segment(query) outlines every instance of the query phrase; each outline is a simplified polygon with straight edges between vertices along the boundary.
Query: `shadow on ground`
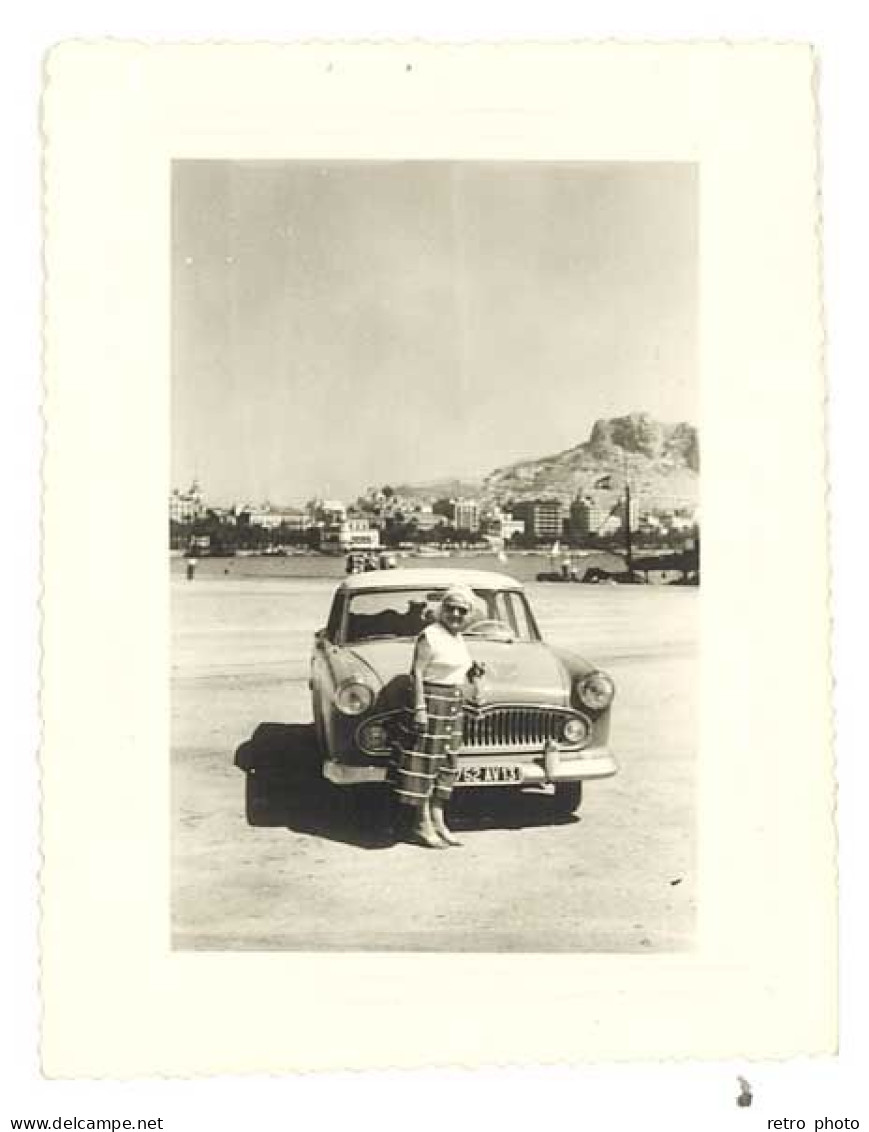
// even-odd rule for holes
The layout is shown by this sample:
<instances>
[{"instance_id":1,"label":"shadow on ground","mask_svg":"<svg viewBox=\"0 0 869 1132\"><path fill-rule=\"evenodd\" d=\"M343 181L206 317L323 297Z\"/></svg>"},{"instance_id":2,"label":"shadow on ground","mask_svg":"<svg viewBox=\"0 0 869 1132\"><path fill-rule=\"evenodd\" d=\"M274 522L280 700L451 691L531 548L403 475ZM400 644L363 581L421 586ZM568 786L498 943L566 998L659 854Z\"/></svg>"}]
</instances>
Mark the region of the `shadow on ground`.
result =
<instances>
[{"instance_id":1,"label":"shadow on ground","mask_svg":"<svg viewBox=\"0 0 869 1132\"><path fill-rule=\"evenodd\" d=\"M281 827L368 849L388 848L404 837L407 814L384 784L336 787L323 778L313 725L261 723L235 753L235 765L245 773L245 813L248 824L258 827ZM514 829L576 823L577 816L558 813L550 796L542 793L497 787L457 790L450 805L450 824L457 830L484 829Z\"/></svg>"},{"instance_id":2,"label":"shadow on ground","mask_svg":"<svg viewBox=\"0 0 869 1132\"><path fill-rule=\"evenodd\" d=\"M313 725L261 723L235 753L235 765L245 772L245 811L248 824L259 827L283 827L368 849L385 848L396 842L390 795L384 788L366 786L344 789L336 787L323 778Z\"/></svg>"}]
</instances>

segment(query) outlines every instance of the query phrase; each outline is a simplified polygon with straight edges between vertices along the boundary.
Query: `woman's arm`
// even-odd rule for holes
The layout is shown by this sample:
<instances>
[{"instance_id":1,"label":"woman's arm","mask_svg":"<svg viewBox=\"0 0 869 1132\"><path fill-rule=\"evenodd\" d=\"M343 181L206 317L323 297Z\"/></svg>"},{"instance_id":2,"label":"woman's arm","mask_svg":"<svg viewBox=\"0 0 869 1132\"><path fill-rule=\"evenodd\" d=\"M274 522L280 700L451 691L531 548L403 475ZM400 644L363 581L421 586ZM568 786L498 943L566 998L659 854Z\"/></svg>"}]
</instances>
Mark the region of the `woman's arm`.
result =
<instances>
[{"instance_id":1,"label":"woman's arm","mask_svg":"<svg viewBox=\"0 0 869 1132\"><path fill-rule=\"evenodd\" d=\"M416 640L411 669L412 689L414 712L414 721L420 726L425 727L427 723L427 714L424 693L424 676L432 653L431 646L423 633Z\"/></svg>"}]
</instances>

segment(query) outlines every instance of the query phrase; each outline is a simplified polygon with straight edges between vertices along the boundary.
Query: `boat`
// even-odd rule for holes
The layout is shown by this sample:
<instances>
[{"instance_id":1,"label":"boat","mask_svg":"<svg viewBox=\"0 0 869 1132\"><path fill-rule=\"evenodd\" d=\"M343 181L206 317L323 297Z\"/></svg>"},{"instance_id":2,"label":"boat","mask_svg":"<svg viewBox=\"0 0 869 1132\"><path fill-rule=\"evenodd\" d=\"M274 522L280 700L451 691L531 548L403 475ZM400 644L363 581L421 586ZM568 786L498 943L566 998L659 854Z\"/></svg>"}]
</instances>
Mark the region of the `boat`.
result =
<instances>
[{"instance_id":1,"label":"boat","mask_svg":"<svg viewBox=\"0 0 869 1132\"><path fill-rule=\"evenodd\" d=\"M451 552L447 549L425 546L420 546L414 553L414 557L429 558L446 558L451 556Z\"/></svg>"}]
</instances>

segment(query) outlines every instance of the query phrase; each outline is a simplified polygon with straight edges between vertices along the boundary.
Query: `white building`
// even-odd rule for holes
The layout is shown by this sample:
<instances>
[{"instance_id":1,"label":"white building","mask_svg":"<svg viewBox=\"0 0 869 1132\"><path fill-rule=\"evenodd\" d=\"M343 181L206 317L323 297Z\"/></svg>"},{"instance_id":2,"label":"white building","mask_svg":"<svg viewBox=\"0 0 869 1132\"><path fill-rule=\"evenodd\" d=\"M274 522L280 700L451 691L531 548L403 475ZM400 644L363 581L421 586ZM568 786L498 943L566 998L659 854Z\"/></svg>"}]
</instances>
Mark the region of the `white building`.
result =
<instances>
[{"instance_id":1,"label":"white building","mask_svg":"<svg viewBox=\"0 0 869 1132\"><path fill-rule=\"evenodd\" d=\"M323 500L319 503L318 512L318 516L329 522L338 522L343 521L347 513L346 505L341 500Z\"/></svg>"},{"instance_id":2,"label":"white building","mask_svg":"<svg viewBox=\"0 0 869 1132\"><path fill-rule=\"evenodd\" d=\"M497 509L484 520L482 525L485 533L497 539L508 541L516 534L525 534L525 522L520 519L515 519Z\"/></svg>"},{"instance_id":3,"label":"white building","mask_svg":"<svg viewBox=\"0 0 869 1132\"><path fill-rule=\"evenodd\" d=\"M267 530L274 530L284 526L293 530L304 530L307 525L307 519L303 512L295 508L285 508L273 506L267 502L259 506L245 506L240 513L245 516L249 525L260 527Z\"/></svg>"},{"instance_id":4,"label":"white building","mask_svg":"<svg viewBox=\"0 0 869 1132\"><path fill-rule=\"evenodd\" d=\"M353 516L339 523L332 524L324 529L320 548L327 553L347 553L351 551L374 551L379 549L380 545L379 531L371 526L367 517Z\"/></svg>"},{"instance_id":5,"label":"white building","mask_svg":"<svg viewBox=\"0 0 869 1132\"><path fill-rule=\"evenodd\" d=\"M600 491L588 493L575 499L570 508L570 531L573 536L581 536L592 534L604 535L612 533L624 525L625 509L623 495L609 491ZM632 496L630 503L630 518L631 528L636 529L640 516L638 500Z\"/></svg>"},{"instance_id":6,"label":"white building","mask_svg":"<svg viewBox=\"0 0 869 1132\"><path fill-rule=\"evenodd\" d=\"M195 479L186 492L176 489L171 492L169 500L169 514L171 520L181 523L193 521L202 518L205 514L206 509L201 489L198 483Z\"/></svg>"},{"instance_id":7,"label":"white building","mask_svg":"<svg viewBox=\"0 0 869 1132\"><path fill-rule=\"evenodd\" d=\"M515 535L525 534L525 522L519 519L515 519L505 516L501 519L500 525L501 529L500 534L503 539L507 541Z\"/></svg>"},{"instance_id":8,"label":"white building","mask_svg":"<svg viewBox=\"0 0 869 1132\"><path fill-rule=\"evenodd\" d=\"M480 526L480 508L476 500L456 499L453 506L453 521L456 528L460 530L477 531Z\"/></svg>"},{"instance_id":9,"label":"white building","mask_svg":"<svg viewBox=\"0 0 869 1132\"><path fill-rule=\"evenodd\" d=\"M424 532L432 531L439 527L447 524L447 520L445 516L439 514L435 514L430 508L413 512L409 517L412 522L414 522L418 530Z\"/></svg>"}]
</instances>

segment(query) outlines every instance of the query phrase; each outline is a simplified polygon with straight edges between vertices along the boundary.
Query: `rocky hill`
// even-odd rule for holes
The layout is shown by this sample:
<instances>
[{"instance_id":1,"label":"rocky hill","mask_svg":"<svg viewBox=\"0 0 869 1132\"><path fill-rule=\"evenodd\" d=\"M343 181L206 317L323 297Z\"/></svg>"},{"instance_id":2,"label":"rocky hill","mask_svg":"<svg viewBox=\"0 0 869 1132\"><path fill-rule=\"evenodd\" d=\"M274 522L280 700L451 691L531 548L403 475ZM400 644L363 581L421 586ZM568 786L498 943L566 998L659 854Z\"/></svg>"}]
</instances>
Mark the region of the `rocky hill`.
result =
<instances>
[{"instance_id":1,"label":"rocky hill","mask_svg":"<svg viewBox=\"0 0 869 1132\"><path fill-rule=\"evenodd\" d=\"M400 496L416 496L435 499L440 498L473 498L479 496L483 489L483 476L475 479L466 477L461 478L453 477L446 477L439 479L411 484L405 483L397 483L394 488L396 494Z\"/></svg>"},{"instance_id":2,"label":"rocky hill","mask_svg":"<svg viewBox=\"0 0 869 1132\"><path fill-rule=\"evenodd\" d=\"M579 493L599 488L622 489L627 471L634 496L665 505L695 505L699 499L699 443L696 427L684 422L669 424L654 420L648 413L635 412L626 416L596 421L588 440L555 455L519 462L496 470L484 479L483 494L501 501L557 495L568 501Z\"/></svg>"}]
</instances>

